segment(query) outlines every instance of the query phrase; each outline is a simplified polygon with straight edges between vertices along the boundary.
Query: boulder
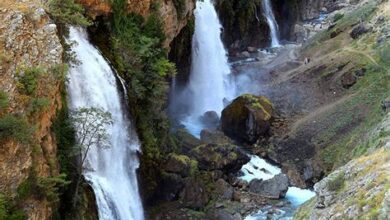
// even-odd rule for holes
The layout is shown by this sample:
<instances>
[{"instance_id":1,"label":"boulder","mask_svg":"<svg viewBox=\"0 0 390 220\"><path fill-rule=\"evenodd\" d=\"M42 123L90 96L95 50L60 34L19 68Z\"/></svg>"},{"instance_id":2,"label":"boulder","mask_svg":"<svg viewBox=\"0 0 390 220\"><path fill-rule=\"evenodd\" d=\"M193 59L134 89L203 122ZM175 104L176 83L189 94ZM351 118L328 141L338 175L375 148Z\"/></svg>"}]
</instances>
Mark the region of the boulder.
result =
<instances>
[{"instance_id":1,"label":"boulder","mask_svg":"<svg viewBox=\"0 0 390 220\"><path fill-rule=\"evenodd\" d=\"M351 38L356 39L360 37L362 35L368 32L369 30L364 24L360 24L358 25L354 28L352 30L350 33Z\"/></svg>"},{"instance_id":2,"label":"boulder","mask_svg":"<svg viewBox=\"0 0 390 220\"><path fill-rule=\"evenodd\" d=\"M197 146L201 145L202 143L199 139L192 135L193 134L188 133L188 131L184 129L178 129L175 134L175 136L178 142L178 146L180 147L182 152L185 153L189 152L189 151Z\"/></svg>"},{"instance_id":3,"label":"boulder","mask_svg":"<svg viewBox=\"0 0 390 220\"><path fill-rule=\"evenodd\" d=\"M271 179L263 181L258 179L253 180L250 182L249 189L250 192L258 194L261 196L273 199L277 199L284 198L287 192L289 184L289 180L286 174L279 174L277 175Z\"/></svg>"},{"instance_id":4,"label":"boulder","mask_svg":"<svg viewBox=\"0 0 390 220\"><path fill-rule=\"evenodd\" d=\"M207 144L212 144L210 143L219 144L226 144L231 143L231 140L227 137L225 136L223 132L216 130L210 131L212 130L203 129L205 130L202 130L200 135L201 141Z\"/></svg>"},{"instance_id":5,"label":"boulder","mask_svg":"<svg viewBox=\"0 0 390 220\"><path fill-rule=\"evenodd\" d=\"M192 178L187 179L187 180L183 190L180 196L184 206L192 209L196 209L197 210L205 207L209 201L209 196L206 190L206 186L200 180L193 178Z\"/></svg>"},{"instance_id":6,"label":"boulder","mask_svg":"<svg viewBox=\"0 0 390 220\"><path fill-rule=\"evenodd\" d=\"M347 89L351 87L355 84L356 84L357 81L357 77L351 72L347 72L349 73L344 74L341 79L341 81L343 88Z\"/></svg>"},{"instance_id":7,"label":"boulder","mask_svg":"<svg viewBox=\"0 0 390 220\"><path fill-rule=\"evenodd\" d=\"M242 166L247 163L250 159L240 148L234 145L230 144L204 144L206 145L201 145L193 149L190 153L194 158L198 161L199 169L204 170L210 171L215 170L220 170L226 173L232 173L236 172L241 169Z\"/></svg>"},{"instance_id":8,"label":"boulder","mask_svg":"<svg viewBox=\"0 0 390 220\"><path fill-rule=\"evenodd\" d=\"M222 131L229 137L238 141L247 143L252 144L256 142L260 137L265 135L269 133L271 121L273 118L274 111L273 106L270 101L266 98L262 96L256 96L247 94L241 96L237 98L229 105L222 111L221 124Z\"/></svg>"},{"instance_id":9,"label":"boulder","mask_svg":"<svg viewBox=\"0 0 390 220\"><path fill-rule=\"evenodd\" d=\"M172 153L169 156L168 154L168 159L166 164L165 167L165 171L171 173L175 173L181 175L182 177L186 177L190 175L191 169L194 167L192 166L196 166L196 161L192 160L187 156L183 155L179 155Z\"/></svg>"},{"instance_id":10,"label":"boulder","mask_svg":"<svg viewBox=\"0 0 390 220\"><path fill-rule=\"evenodd\" d=\"M157 197L162 199L166 201L172 201L177 199L180 193L184 186L185 181L184 180L180 175L172 173L169 173L163 172L160 178L161 178L161 182L159 187L160 187L157 193Z\"/></svg>"},{"instance_id":11,"label":"boulder","mask_svg":"<svg viewBox=\"0 0 390 220\"><path fill-rule=\"evenodd\" d=\"M215 129L218 127L220 119L217 113L218 112L212 111L206 111L203 116L202 115L200 119L203 124L204 124L206 128L214 130Z\"/></svg>"},{"instance_id":12,"label":"boulder","mask_svg":"<svg viewBox=\"0 0 390 220\"><path fill-rule=\"evenodd\" d=\"M216 187L217 185L216 191L215 191L218 196L218 198L225 200L231 200L233 197L234 190L232 186L224 180L222 179L218 179L216 182Z\"/></svg>"}]
</instances>

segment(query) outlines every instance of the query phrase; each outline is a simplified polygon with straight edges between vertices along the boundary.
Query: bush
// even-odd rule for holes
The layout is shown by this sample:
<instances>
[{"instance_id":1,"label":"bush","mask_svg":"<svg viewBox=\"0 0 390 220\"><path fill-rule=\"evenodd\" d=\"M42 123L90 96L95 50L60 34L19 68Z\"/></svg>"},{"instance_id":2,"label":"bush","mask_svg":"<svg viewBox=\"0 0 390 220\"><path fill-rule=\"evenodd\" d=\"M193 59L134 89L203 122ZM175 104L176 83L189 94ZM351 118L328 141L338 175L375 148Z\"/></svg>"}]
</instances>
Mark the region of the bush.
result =
<instances>
[{"instance_id":1,"label":"bush","mask_svg":"<svg viewBox=\"0 0 390 220\"><path fill-rule=\"evenodd\" d=\"M25 119L18 118L14 116L10 115L5 115L4 117L0 118L0 142L1 142L10 138L12 138L20 142L25 144L31 141L31 137L32 131L29 124L28 123Z\"/></svg>"},{"instance_id":2,"label":"bush","mask_svg":"<svg viewBox=\"0 0 390 220\"><path fill-rule=\"evenodd\" d=\"M49 3L49 12L51 16L57 24L68 24L78 26L89 26L91 23L88 19L84 17L84 9L82 5L78 4L73 0L50 0Z\"/></svg>"},{"instance_id":3,"label":"bush","mask_svg":"<svg viewBox=\"0 0 390 220\"><path fill-rule=\"evenodd\" d=\"M42 111L46 109L50 104L50 100L47 98L35 98L31 100L30 105L28 109L29 112L34 114Z\"/></svg>"},{"instance_id":4,"label":"bush","mask_svg":"<svg viewBox=\"0 0 390 220\"><path fill-rule=\"evenodd\" d=\"M5 91L0 91L0 111L8 107L9 102L7 93L3 92Z\"/></svg>"},{"instance_id":5,"label":"bush","mask_svg":"<svg viewBox=\"0 0 390 220\"><path fill-rule=\"evenodd\" d=\"M33 68L28 68L23 71L24 72L23 74L19 74L19 80L18 80L20 84L18 86L21 91L22 92L27 95L32 95L32 96L36 94L36 91L38 87L38 80L41 75L43 75L44 71L42 68L36 67L31 67Z\"/></svg>"},{"instance_id":6,"label":"bush","mask_svg":"<svg viewBox=\"0 0 390 220\"><path fill-rule=\"evenodd\" d=\"M26 216L23 210L13 210L13 207L10 207L10 201L8 201L6 197L2 194L0 194L0 220L22 220L26 219Z\"/></svg>"},{"instance_id":7,"label":"bush","mask_svg":"<svg viewBox=\"0 0 390 220\"><path fill-rule=\"evenodd\" d=\"M331 191L337 191L341 189L344 185L345 183L345 179L344 175L346 175L342 172L340 173L328 182L328 189Z\"/></svg>"},{"instance_id":8,"label":"bush","mask_svg":"<svg viewBox=\"0 0 390 220\"><path fill-rule=\"evenodd\" d=\"M338 14L335 14L333 21L333 22L337 22L339 20L344 17L344 14L336 13Z\"/></svg>"}]
</instances>

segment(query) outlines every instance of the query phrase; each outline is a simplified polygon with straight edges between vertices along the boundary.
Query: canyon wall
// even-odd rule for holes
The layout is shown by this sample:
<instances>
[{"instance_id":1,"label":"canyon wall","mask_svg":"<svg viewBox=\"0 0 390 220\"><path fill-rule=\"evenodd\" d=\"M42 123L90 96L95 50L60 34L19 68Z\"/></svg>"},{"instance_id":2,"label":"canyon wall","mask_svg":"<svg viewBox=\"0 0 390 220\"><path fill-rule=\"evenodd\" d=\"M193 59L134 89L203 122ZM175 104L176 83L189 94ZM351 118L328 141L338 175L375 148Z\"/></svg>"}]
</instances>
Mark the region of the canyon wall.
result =
<instances>
[{"instance_id":1,"label":"canyon wall","mask_svg":"<svg viewBox=\"0 0 390 220\"><path fill-rule=\"evenodd\" d=\"M27 182L33 173L38 178L43 178L58 175L59 170L56 156L57 152L56 141L51 128L52 122L62 105L60 92L61 84L55 73L54 68L62 64L62 55L63 49L57 34L57 28L39 3L32 1L15 1L11 2L7 1L0 3L0 59L0 89L6 96L8 100L8 106L0 111L4 124L5 118L19 118L16 120L25 120L24 129L31 129L31 140L23 143L12 138L7 138L0 140L0 192L10 198L20 197L20 186ZM17 205L24 210L29 219L48 219L52 214L52 205L46 198L38 198L34 196L27 196ZM26 91L25 84L21 81L32 72L38 72L43 75L34 84L34 94ZM44 101L45 105L40 110L36 111L38 100ZM2 125L11 132L7 125Z\"/></svg>"}]
</instances>

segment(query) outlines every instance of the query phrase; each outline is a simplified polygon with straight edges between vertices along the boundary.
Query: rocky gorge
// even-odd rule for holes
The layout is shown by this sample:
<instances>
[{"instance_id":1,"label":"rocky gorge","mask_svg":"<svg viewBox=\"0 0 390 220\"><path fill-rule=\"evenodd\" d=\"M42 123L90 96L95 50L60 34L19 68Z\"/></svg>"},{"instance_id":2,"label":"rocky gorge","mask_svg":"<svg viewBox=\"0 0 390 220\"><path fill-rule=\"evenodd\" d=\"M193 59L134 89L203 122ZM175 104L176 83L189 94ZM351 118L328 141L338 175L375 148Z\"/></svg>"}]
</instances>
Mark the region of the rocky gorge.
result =
<instances>
[{"instance_id":1,"label":"rocky gorge","mask_svg":"<svg viewBox=\"0 0 390 220\"><path fill-rule=\"evenodd\" d=\"M135 192L121 191L117 199L121 205L139 191L140 199L130 204L141 204L129 219L278 219L282 218L311 219L387 219L389 202L389 156L389 47L389 2L385 0L308 0L304 1L284 0L268 1L274 15L281 46L271 48L272 36L263 1L233 1L151 0L47 0L5 0L0 5L0 66L0 219L124 219L115 201L103 201L88 175L101 168L104 163L82 164L82 172L77 167L84 152L75 153L79 131L72 124L76 97L69 90L70 72L90 62L75 52L76 43L69 41L69 26L80 26L85 29L85 40L95 47L99 62L93 68L97 78L101 62L106 62L105 76L113 74L109 81L117 90L124 118L128 117L130 125L119 131L131 140L131 150L124 151L128 161L122 165L128 174L137 169L135 181L129 181ZM215 17L207 17L205 24L215 28L209 32L199 28L199 17L210 14L201 14L199 6L215 12ZM104 174L114 181L121 168L114 165L118 158L108 158L113 168ZM208 109L201 102L222 90L226 90L222 100L214 99ZM88 89L93 80L86 80L81 88ZM108 217L105 202L114 214ZM225 76L218 78L213 75L220 71ZM202 71L206 78L198 81ZM193 112L202 108L201 116ZM206 65L197 70L193 65ZM202 87L209 80L211 87ZM100 152L111 152L111 147ZM202 60L203 53L210 57ZM205 49L200 44L211 45Z\"/></svg>"}]
</instances>

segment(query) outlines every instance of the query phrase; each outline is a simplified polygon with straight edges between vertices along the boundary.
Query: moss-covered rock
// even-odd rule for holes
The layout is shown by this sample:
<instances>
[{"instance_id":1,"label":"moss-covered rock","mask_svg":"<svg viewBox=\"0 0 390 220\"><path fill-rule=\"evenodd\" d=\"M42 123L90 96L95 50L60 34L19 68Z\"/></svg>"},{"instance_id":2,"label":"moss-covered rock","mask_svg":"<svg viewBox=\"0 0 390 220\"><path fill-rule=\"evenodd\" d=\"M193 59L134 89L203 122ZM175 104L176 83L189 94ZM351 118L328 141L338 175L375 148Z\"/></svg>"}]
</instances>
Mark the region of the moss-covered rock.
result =
<instances>
[{"instance_id":1,"label":"moss-covered rock","mask_svg":"<svg viewBox=\"0 0 390 220\"><path fill-rule=\"evenodd\" d=\"M190 159L188 156L184 155L180 155L172 153L168 157L168 159L165 167L165 171L168 172L179 174L183 177L187 177L197 169L197 161Z\"/></svg>"},{"instance_id":2,"label":"moss-covered rock","mask_svg":"<svg viewBox=\"0 0 390 220\"><path fill-rule=\"evenodd\" d=\"M247 143L252 144L256 142L261 136L265 136L269 131L274 112L273 104L266 98L262 96L258 96L246 94L241 96L236 99L228 106L223 110L221 120L221 127L224 133L228 136L238 141Z\"/></svg>"},{"instance_id":3,"label":"moss-covered rock","mask_svg":"<svg viewBox=\"0 0 390 220\"><path fill-rule=\"evenodd\" d=\"M249 157L238 147L234 145L228 144L208 144L204 145L201 145L193 149L190 153L194 158L198 161L199 169L204 170L212 171L213 170L220 170L226 173L234 173L238 171L245 164L249 161Z\"/></svg>"}]
</instances>

